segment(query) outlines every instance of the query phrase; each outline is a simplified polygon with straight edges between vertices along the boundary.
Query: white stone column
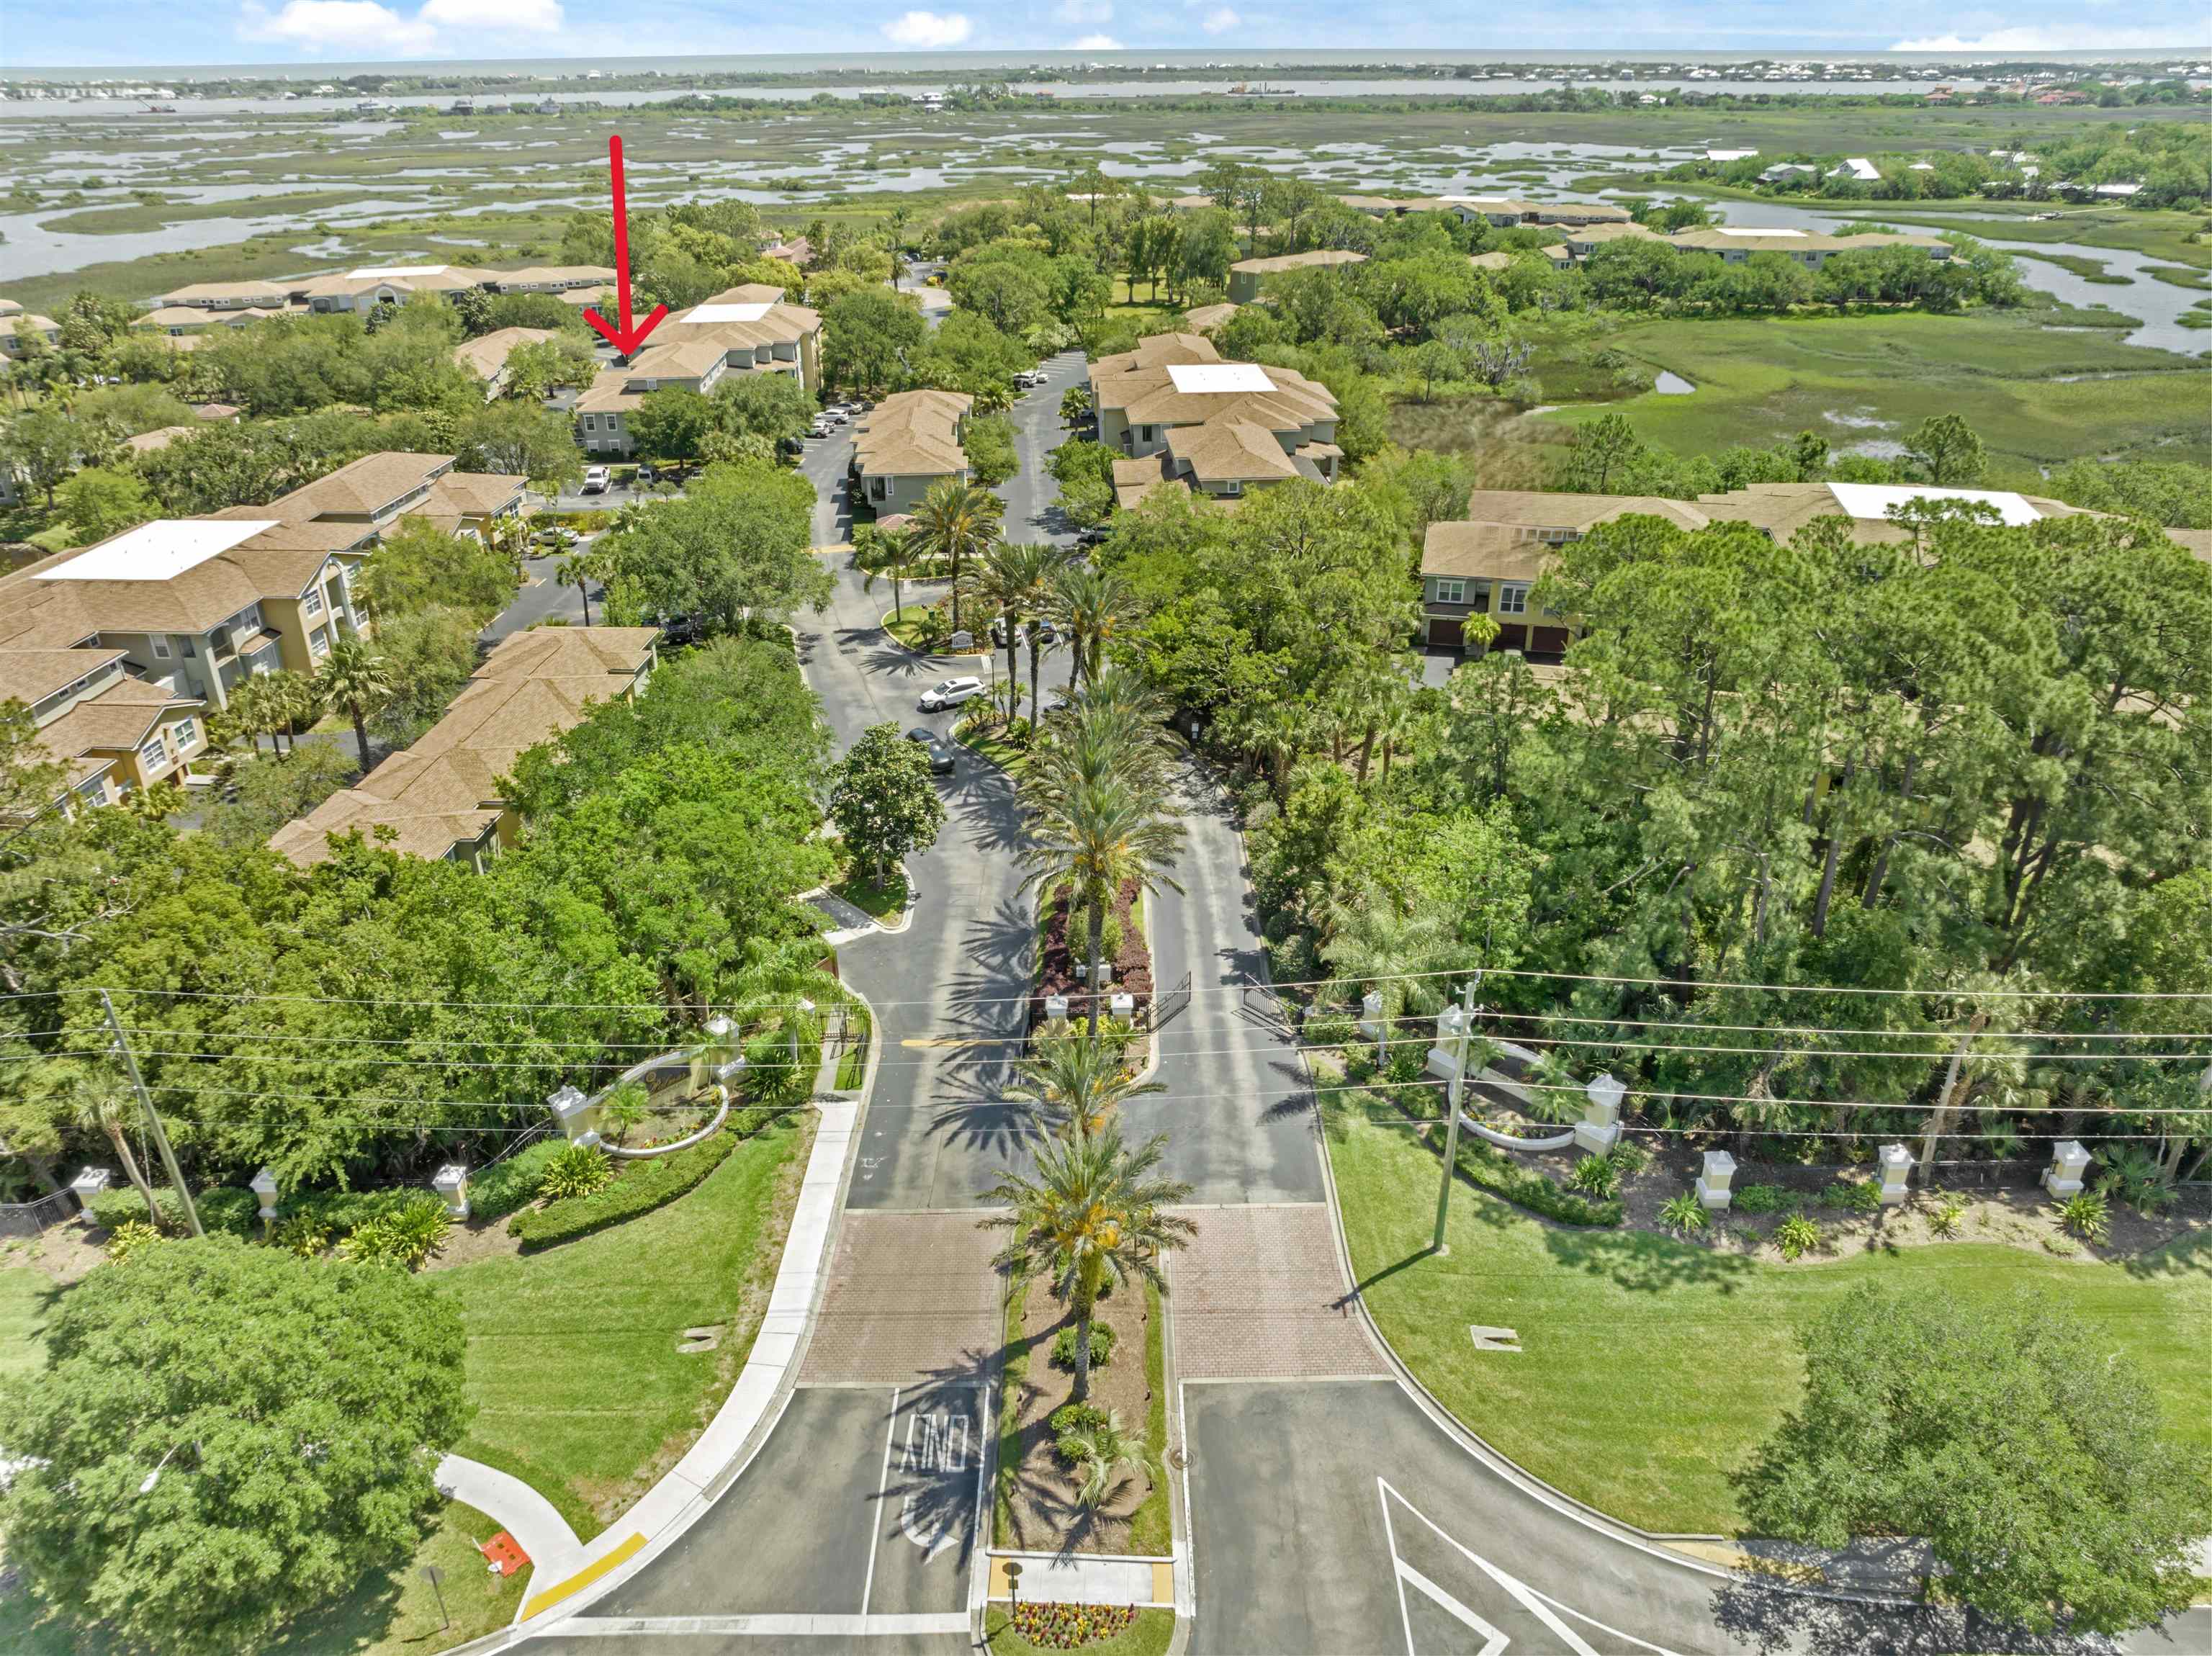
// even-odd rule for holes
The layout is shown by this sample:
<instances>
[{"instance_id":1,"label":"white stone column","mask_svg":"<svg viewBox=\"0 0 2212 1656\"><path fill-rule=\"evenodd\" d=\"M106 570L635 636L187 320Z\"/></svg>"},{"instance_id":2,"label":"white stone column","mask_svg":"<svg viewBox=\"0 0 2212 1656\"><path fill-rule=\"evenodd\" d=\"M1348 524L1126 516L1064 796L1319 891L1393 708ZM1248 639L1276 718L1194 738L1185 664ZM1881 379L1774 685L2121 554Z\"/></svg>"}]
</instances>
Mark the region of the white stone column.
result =
<instances>
[{"instance_id":1,"label":"white stone column","mask_svg":"<svg viewBox=\"0 0 2212 1656\"><path fill-rule=\"evenodd\" d=\"M277 1216L280 1186L271 1169L264 1166L257 1172L248 1186L258 1199L258 1216L265 1227L273 1225Z\"/></svg>"},{"instance_id":2,"label":"white stone column","mask_svg":"<svg viewBox=\"0 0 2212 1656\"><path fill-rule=\"evenodd\" d=\"M1712 1150L1704 1153L1702 1170L1696 1186L1696 1193L1700 1204L1706 1211L1726 1211L1732 1204L1731 1181L1737 1167L1734 1158L1725 1150Z\"/></svg>"},{"instance_id":3,"label":"white stone column","mask_svg":"<svg viewBox=\"0 0 2212 1656\"><path fill-rule=\"evenodd\" d=\"M464 1164L452 1163L441 1168L433 1176L432 1187L445 1202L448 1216L455 1221L465 1221L470 1217L470 1204L468 1193L468 1170Z\"/></svg>"},{"instance_id":4,"label":"white stone column","mask_svg":"<svg viewBox=\"0 0 2212 1656\"><path fill-rule=\"evenodd\" d=\"M1901 1205L1908 1198L1908 1180L1914 1158L1907 1147L1900 1143L1881 1146L1878 1157L1881 1204L1885 1206Z\"/></svg>"},{"instance_id":5,"label":"white stone column","mask_svg":"<svg viewBox=\"0 0 2212 1656\"><path fill-rule=\"evenodd\" d=\"M1069 997L1065 994L1050 994L1044 998L1045 1015L1048 1022L1064 1023L1067 1021L1069 1014Z\"/></svg>"},{"instance_id":6,"label":"white stone column","mask_svg":"<svg viewBox=\"0 0 2212 1656\"><path fill-rule=\"evenodd\" d=\"M598 1128L601 1111L598 1101L587 1097L574 1086L564 1086L547 1099L547 1106L568 1142L597 1144L599 1141Z\"/></svg>"},{"instance_id":7,"label":"white stone column","mask_svg":"<svg viewBox=\"0 0 2212 1656\"><path fill-rule=\"evenodd\" d=\"M1622 1130L1618 1116L1626 1089L1624 1083L1609 1074L1601 1074L1589 1083L1586 1090L1587 1101L1583 1120L1574 1127L1575 1143L1588 1154L1607 1156L1619 1142Z\"/></svg>"},{"instance_id":8,"label":"white stone column","mask_svg":"<svg viewBox=\"0 0 2212 1656\"><path fill-rule=\"evenodd\" d=\"M2051 1163L2040 1176L2041 1181L2051 1197L2061 1200L2080 1192L2083 1187L2085 1173L2091 1156L2078 1140L2066 1140L2054 1145Z\"/></svg>"},{"instance_id":9,"label":"white stone column","mask_svg":"<svg viewBox=\"0 0 2212 1656\"><path fill-rule=\"evenodd\" d=\"M1121 1018L1133 1018L1134 1010L1133 994L1127 992L1115 992L1108 998L1108 1010L1110 1016Z\"/></svg>"},{"instance_id":10,"label":"white stone column","mask_svg":"<svg viewBox=\"0 0 2212 1656\"><path fill-rule=\"evenodd\" d=\"M1449 1081L1460 1074L1459 1044L1468 1026L1468 1015L1462 1007L1452 1004L1437 1016L1435 1041L1429 1051L1425 1065L1427 1073Z\"/></svg>"},{"instance_id":11,"label":"white stone column","mask_svg":"<svg viewBox=\"0 0 2212 1656\"><path fill-rule=\"evenodd\" d=\"M81 1210L88 1211L91 1201L109 1187L113 1176L110 1169L86 1166L67 1188L77 1198Z\"/></svg>"}]
</instances>

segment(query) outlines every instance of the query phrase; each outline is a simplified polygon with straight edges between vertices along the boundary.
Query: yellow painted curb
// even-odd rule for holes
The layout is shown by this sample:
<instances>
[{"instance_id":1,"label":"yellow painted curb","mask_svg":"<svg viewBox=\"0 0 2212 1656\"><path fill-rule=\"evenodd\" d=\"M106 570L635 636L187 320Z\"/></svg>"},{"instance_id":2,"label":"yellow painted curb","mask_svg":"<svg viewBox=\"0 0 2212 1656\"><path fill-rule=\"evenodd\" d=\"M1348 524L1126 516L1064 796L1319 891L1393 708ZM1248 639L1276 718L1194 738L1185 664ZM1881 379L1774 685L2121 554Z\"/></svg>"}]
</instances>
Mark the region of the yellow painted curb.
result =
<instances>
[{"instance_id":1,"label":"yellow painted curb","mask_svg":"<svg viewBox=\"0 0 2212 1656\"><path fill-rule=\"evenodd\" d=\"M566 1580L532 1597L524 1606L520 1620L526 1621L562 1601L604 1576L635 1555L646 1545L647 1538L641 1533L635 1532L602 1557Z\"/></svg>"}]
</instances>

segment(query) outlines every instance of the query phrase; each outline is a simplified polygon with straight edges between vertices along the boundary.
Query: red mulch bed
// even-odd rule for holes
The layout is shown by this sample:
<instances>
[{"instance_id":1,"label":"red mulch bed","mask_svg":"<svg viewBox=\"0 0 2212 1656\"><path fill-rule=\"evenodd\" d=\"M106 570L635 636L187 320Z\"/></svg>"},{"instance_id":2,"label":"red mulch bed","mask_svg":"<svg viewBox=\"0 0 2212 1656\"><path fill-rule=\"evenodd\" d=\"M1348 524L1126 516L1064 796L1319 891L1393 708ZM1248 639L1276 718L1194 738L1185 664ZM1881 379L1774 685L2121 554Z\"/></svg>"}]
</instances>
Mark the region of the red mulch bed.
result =
<instances>
[{"instance_id":1,"label":"red mulch bed","mask_svg":"<svg viewBox=\"0 0 2212 1656\"><path fill-rule=\"evenodd\" d=\"M1068 996L1070 1019L1088 1016L1090 990L1076 975L1076 966L1087 963L1088 937L1069 937L1069 919L1073 895L1066 891L1054 895L1046 916L1042 955L1042 974L1030 1005L1031 1025L1045 1022L1045 997L1056 993ZM1112 911L1121 930L1120 949L1112 960L1113 979L1105 993L1128 993L1133 997L1137 1015L1141 1018L1152 1004L1153 992L1152 963L1147 943L1133 912L1139 891L1134 881L1126 883L1114 901Z\"/></svg>"}]
</instances>

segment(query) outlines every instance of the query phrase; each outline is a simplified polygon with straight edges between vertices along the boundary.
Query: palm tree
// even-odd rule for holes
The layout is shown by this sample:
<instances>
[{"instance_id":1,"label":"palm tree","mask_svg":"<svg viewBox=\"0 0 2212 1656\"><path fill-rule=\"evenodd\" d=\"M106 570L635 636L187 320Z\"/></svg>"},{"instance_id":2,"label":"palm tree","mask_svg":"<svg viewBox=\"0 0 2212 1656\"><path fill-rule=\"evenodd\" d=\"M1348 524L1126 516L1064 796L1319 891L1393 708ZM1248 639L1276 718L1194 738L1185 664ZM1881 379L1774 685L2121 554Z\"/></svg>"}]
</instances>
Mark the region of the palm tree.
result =
<instances>
[{"instance_id":1,"label":"palm tree","mask_svg":"<svg viewBox=\"0 0 2212 1656\"><path fill-rule=\"evenodd\" d=\"M574 585L580 591L586 627L592 625L590 609L589 585L595 581L604 588L611 571L611 558L595 545L590 548L580 548L572 552L556 567L556 582L562 586Z\"/></svg>"},{"instance_id":2,"label":"palm tree","mask_svg":"<svg viewBox=\"0 0 2212 1656\"><path fill-rule=\"evenodd\" d=\"M1035 1101L1064 1134L1080 1138L1097 1132L1127 1100L1165 1091L1162 1083L1139 1083L1107 1044L1095 1034L1049 1040L1023 1061L1011 1095Z\"/></svg>"},{"instance_id":3,"label":"palm tree","mask_svg":"<svg viewBox=\"0 0 2212 1656\"><path fill-rule=\"evenodd\" d=\"M1034 622L1050 573L1061 555L1050 546L1001 543L991 549L977 586L978 596L999 611L1005 628L1009 684L1018 685L1017 631L1024 622ZM1042 646L1036 626L1030 626L1030 688L1033 725L1038 711L1037 660ZM1018 700L1010 697L1010 708Z\"/></svg>"},{"instance_id":4,"label":"palm tree","mask_svg":"<svg viewBox=\"0 0 2212 1656\"><path fill-rule=\"evenodd\" d=\"M1412 911L1380 888L1366 887L1349 892L1331 905L1328 912L1329 934L1317 951L1340 980L1366 986L1382 997L1382 1022L1387 1029L1401 1013L1431 1014L1440 1008L1449 980L1440 974L1465 961L1466 951L1456 943L1439 907L1431 907Z\"/></svg>"},{"instance_id":5,"label":"palm tree","mask_svg":"<svg viewBox=\"0 0 2212 1656\"><path fill-rule=\"evenodd\" d=\"M1139 614L1134 597L1118 574L1069 562L1054 572L1049 614L1070 636L1074 683L1079 685L1097 673L1103 646L1120 627L1136 619Z\"/></svg>"},{"instance_id":6,"label":"palm tree","mask_svg":"<svg viewBox=\"0 0 2212 1656\"><path fill-rule=\"evenodd\" d=\"M903 615L902 585L915 556L912 537L907 530L885 530L875 525L860 525L854 529L854 562L864 576L864 591L872 591L877 578L888 575L894 585L895 615Z\"/></svg>"},{"instance_id":7,"label":"palm tree","mask_svg":"<svg viewBox=\"0 0 2212 1656\"><path fill-rule=\"evenodd\" d=\"M1034 1178L1007 1172L986 1199L1006 1210L981 1222L984 1227L1010 1229L1013 1238L994 1261L1023 1280L1048 1272L1075 1319L1073 1399L1087 1397L1091 1327L1097 1298L1107 1287L1134 1277L1166 1289L1158 1260L1164 1251L1180 1247L1196 1231L1191 1222L1163 1210L1188 1198L1192 1186L1154 1176L1167 1141L1163 1133L1134 1151L1125 1146L1118 1127L1109 1123L1098 1134L1064 1140L1039 1150Z\"/></svg>"},{"instance_id":8,"label":"palm tree","mask_svg":"<svg viewBox=\"0 0 2212 1656\"><path fill-rule=\"evenodd\" d=\"M321 706L314 682L305 675L288 670L279 670L257 676L258 693L264 705L273 743L283 753L296 747L298 729L304 725L311 725L320 716Z\"/></svg>"},{"instance_id":9,"label":"palm tree","mask_svg":"<svg viewBox=\"0 0 2212 1656\"><path fill-rule=\"evenodd\" d=\"M131 1149L126 1131L134 1112L116 1087L94 1071L71 1065L49 1079L64 1102L74 1124L85 1130L98 1130L107 1138L128 1180L139 1192L147 1207L149 1222L160 1226L161 1220L154 1190Z\"/></svg>"},{"instance_id":10,"label":"palm tree","mask_svg":"<svg viewBox=\"0 0 2212 1656\"><path fill-rule=\"evenodd\" d=\"M1109 1410L1104 1422L1066 1434L1060 1441L1074 1453L1080 1475L1078 1502L1087 1510L1095 1510L1120 1483L1124 1472L1145 1473L1146 1467L1139 1442L1123 1430L1117 1412Z\"/></svg>"},{"instance_id":11,"label":"palm tree","mask_svg":"<svg viewBox=\"0 0 2212 1656\"><path fill-rule=\"evenodd\" d=\"M811 1094L814 1076L799 1074L802 1049L820 1040L823 1022L820 1008L844 1002L847 993L836 977L818 965L819 940L775 943L756 937L745 944L745 962L735 977L731 1017L740 1028L775 1017L785 1037L787 1053L781 1083L765 1083L769 1095L792 1101Z\"/></svg>"},{"instance_id":12,"label":"palm tree","mask_svg":"<svg viewBox=\"0 0 2212 1656\"><path fill-rule=\"evenodd\" d=\"M1055 889L1066 883L1088 914L1089 1033L1096 1037L1102 998L1098 992L1105 907L1132 883L1142 891L1155 892L1163 887L1180 893L1183 889L1168 872L1184 843L1184 826L1164 815L1158 795L1109 773L1097 780L1079 780L1064 793L1034 808L1031 845L1024 856L1034 867L1027 885Z\"/></svg>"},{"instance_id":13,"label":"palm tree","mask_svg":"<svg viewBox=\"0 0 2212 1656\"><path fill-rule=\"evenodd\" d=\"M953 631L960 631L959 605L961 579L965 559L981 555L1000 537L1004 505L989 489L947 477L931 486L911 518L910 533L919 551L947 561L952 579L951 618Z\"/></svg>"},{"instance_id":14,"label":"palm tree","mask_svg":"<svg viewBox=\"0 0 2212 1656\"><path fill-rule=\"evenodd\" d=\"M259 755L259 740L266 733L275 745L277 720L265 676L249 676L228 690L224 721L229 728L246 738L257 758Z\"/></svg>"},{"instance_id":15,"label":"palm tree","mask_svg":"<svg viewBox=\"0 0 2212 1656\"><path fill-rule=\"evenodd\" d=\"M386 704L395 692L396 682L389 665L362 640L352 637L331 646L316 675L313 686L324 702L343 707L349 715L356 737L361 764L365 773L373 763L365 720L366 710Z\"/></svg>"}]
</instances>

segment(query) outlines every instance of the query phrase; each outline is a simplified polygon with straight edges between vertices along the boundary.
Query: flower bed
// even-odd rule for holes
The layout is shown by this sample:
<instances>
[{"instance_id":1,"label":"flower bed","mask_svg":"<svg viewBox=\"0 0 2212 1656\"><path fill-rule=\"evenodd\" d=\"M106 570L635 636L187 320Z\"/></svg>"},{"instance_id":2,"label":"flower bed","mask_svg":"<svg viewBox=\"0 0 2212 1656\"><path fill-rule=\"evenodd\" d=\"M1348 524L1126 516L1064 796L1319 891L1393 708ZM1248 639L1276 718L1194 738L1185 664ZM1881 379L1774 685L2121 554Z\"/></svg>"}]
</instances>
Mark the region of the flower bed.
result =
<instances>
[{"instance_id":1,"label":"flower bed","mask_svg":"<svg viewBox=\"0 0 2212 1656\"><path fill-rule=\"evenodd\" d=\"M1014 1632L1039 1648L1066 1650L1077 1649L1118 1636L1133 1625L1137 1612L1133 1607L1049 1603L1021 1603L1014 1608L1011 1619Z\"/></svg>"},{"instance_id":2,"label":"flower bed","mask_svg":"<svg viewBox=\"0 0 2212 1656\"><path fill-rule=\"evenodd\" d=\"M1078 964L1087 965L1088 936L1069 936L1073 893L1063 889L1051 896L1045 913L1039 980L1030 1006L1031 1025L1044 1022L1046 996L1063 993L1068 997L1071 1017L1087 1012L1090 988L1075 975ZM1134 912L1139 887L1131 881L1116 894L1110 909L1120 931L1120 944L1112 959L1113 980L1106 992L1132 995L1136 1012L1142 1015L1152 1002L1154 984L1150 947Z\"/></svg>"}]
</instances>

